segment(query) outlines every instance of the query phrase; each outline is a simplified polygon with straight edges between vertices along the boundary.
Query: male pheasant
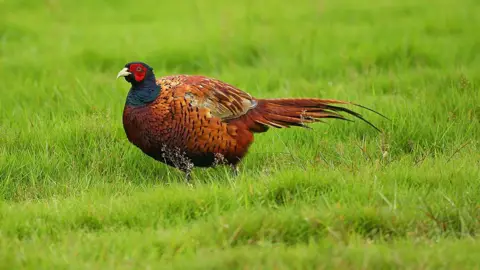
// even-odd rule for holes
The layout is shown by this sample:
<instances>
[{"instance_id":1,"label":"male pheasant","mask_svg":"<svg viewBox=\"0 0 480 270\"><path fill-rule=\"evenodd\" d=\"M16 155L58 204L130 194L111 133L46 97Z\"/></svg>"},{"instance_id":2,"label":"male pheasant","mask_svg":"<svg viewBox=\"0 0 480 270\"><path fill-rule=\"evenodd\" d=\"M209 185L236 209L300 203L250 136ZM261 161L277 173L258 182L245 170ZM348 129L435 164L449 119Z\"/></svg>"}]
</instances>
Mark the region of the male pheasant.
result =
<instances>
[{"instance_id":1,"label":"male pheasant","mask_svg":"<svg viewBox=\"0 0 480 270\"><path fill-rule=\"evenodd\" d=\"M131 85L123 112L123 124L128 140L139 148L147 155L159 161L184 171L188 180L193 167L210 167L219 164L227 164L236 170L236 166L246 154L254 139L253 133L259 133L267 131L269 127L284 128L291 126L306 127L305 124L319 121L323 118L347 119L338 112L343 112L361 119L378 130L375 126L366 120L359 114L343 107L336 106L343 104L352 104L371 110L360 105L340 100L311 98L301 99L257 99L233 86L221 81L203 76L183 75L166 76L156 79L151 66L141 62L130 62L118 73L117 78L124 77Z\"/></svg>"}]
</instances>

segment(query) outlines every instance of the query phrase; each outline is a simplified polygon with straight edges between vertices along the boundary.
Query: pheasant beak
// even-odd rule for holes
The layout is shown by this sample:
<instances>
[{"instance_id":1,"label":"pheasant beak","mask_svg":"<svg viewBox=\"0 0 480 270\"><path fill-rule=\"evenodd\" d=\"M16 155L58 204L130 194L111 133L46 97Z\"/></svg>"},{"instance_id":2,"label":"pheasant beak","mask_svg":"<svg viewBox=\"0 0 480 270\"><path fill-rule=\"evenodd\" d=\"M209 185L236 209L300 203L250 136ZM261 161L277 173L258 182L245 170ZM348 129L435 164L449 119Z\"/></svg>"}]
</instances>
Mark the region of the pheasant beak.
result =
<instances>
[{"instance_id":1,"label":"pheasant beak","mask_svg":"<svg viewBox=\"0 0 480 270\"><path fill-rule=\"evenodd\" d=\"M128 68L123 68L117 75L117 80L120 77L125 77L131 74L128 70Z\"/></svg>"}]
</instances>

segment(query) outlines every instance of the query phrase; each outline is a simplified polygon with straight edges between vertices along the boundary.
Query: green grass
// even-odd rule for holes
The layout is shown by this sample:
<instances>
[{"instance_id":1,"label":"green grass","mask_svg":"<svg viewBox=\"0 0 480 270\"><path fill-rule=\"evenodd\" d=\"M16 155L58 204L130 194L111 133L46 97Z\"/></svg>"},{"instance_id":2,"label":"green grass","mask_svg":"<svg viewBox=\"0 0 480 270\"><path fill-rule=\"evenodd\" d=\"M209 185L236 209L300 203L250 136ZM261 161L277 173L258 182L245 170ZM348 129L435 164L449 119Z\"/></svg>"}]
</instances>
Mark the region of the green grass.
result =
<instances>
[{"instance_id":1,"label":"green grass","mask_svg":"<svg viewBox=\"0 0 480 270\"><path fill-rule=\"evenodd\" d=\"M472 0L371 1L252 1L144 1L0 0L0 269L155 269L159 267L185 269L357 269L361 268L460 269L479 268L480 180L480 3ZM204 74L232 83L257 97L324 97L354 101L386 114L392 122L364 110L359 110L385 133L380 134L362 122L331 121L313 125L313 130L295 128L259 134L242 166L240 176L234 179L226 168L194 170L193 186L185 185L182 173L150 159L127 142L120 119L129 85L114 78L125 63L141 59L154 67L158 76L177 73Z\"/></svg>"}]
</instances>

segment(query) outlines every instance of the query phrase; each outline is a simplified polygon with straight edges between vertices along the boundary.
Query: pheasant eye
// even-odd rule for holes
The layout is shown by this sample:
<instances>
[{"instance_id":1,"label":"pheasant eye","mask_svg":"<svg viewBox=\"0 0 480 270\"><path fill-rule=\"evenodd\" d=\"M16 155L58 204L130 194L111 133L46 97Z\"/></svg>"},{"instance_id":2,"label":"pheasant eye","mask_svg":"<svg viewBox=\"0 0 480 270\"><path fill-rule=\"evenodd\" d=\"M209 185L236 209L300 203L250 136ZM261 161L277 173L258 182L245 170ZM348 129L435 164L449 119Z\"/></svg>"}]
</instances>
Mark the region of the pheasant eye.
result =
<instances>
[{"instance_id":1,"label":"pheasant eye","mask_svg":"<svg viewBox=\"0 0 480 270\"><path fill-rule=\"evenodd\" d=\"M142 68L141 67L137 67L136 70L136 72L142 72Z\"/></svg>"}]
</instances>

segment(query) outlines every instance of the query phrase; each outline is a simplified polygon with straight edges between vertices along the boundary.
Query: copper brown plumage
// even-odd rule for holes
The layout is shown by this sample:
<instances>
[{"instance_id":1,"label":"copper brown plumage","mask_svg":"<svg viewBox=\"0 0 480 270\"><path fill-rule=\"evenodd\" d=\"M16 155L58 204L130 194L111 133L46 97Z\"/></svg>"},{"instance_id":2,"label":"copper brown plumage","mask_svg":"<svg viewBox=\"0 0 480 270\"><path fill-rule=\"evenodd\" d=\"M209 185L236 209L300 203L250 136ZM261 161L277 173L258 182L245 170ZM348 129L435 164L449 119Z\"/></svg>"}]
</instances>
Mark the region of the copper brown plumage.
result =
<instances>
[{"instance_id":1,"label":"copper brown plumage","mask_svg":"<svg viewBox=\"0 0 480 270\"><path fill-rule=\"evenodd\" d=\"M364 107L350 102L328 99L257 99L233 86L219 80L202 76L184 75L167 76L156 79L151 67L141 62L127 63L116 78L123 76L132 86L127 97L123 115L123 124L128 140L149 156L164 163L182 170L187 173L187 178L193 167L209 167L220 163L231 165L234 169L247 152L254 139L253 133L266 132L269 127L284 128L291 126L299 126L306 127L306 124L319 121L323 118L333 118L347 120L341 113L346 113L361 119L376 128L359 114L339 105L351 104Z\"/></svg>"}]
</instances>

